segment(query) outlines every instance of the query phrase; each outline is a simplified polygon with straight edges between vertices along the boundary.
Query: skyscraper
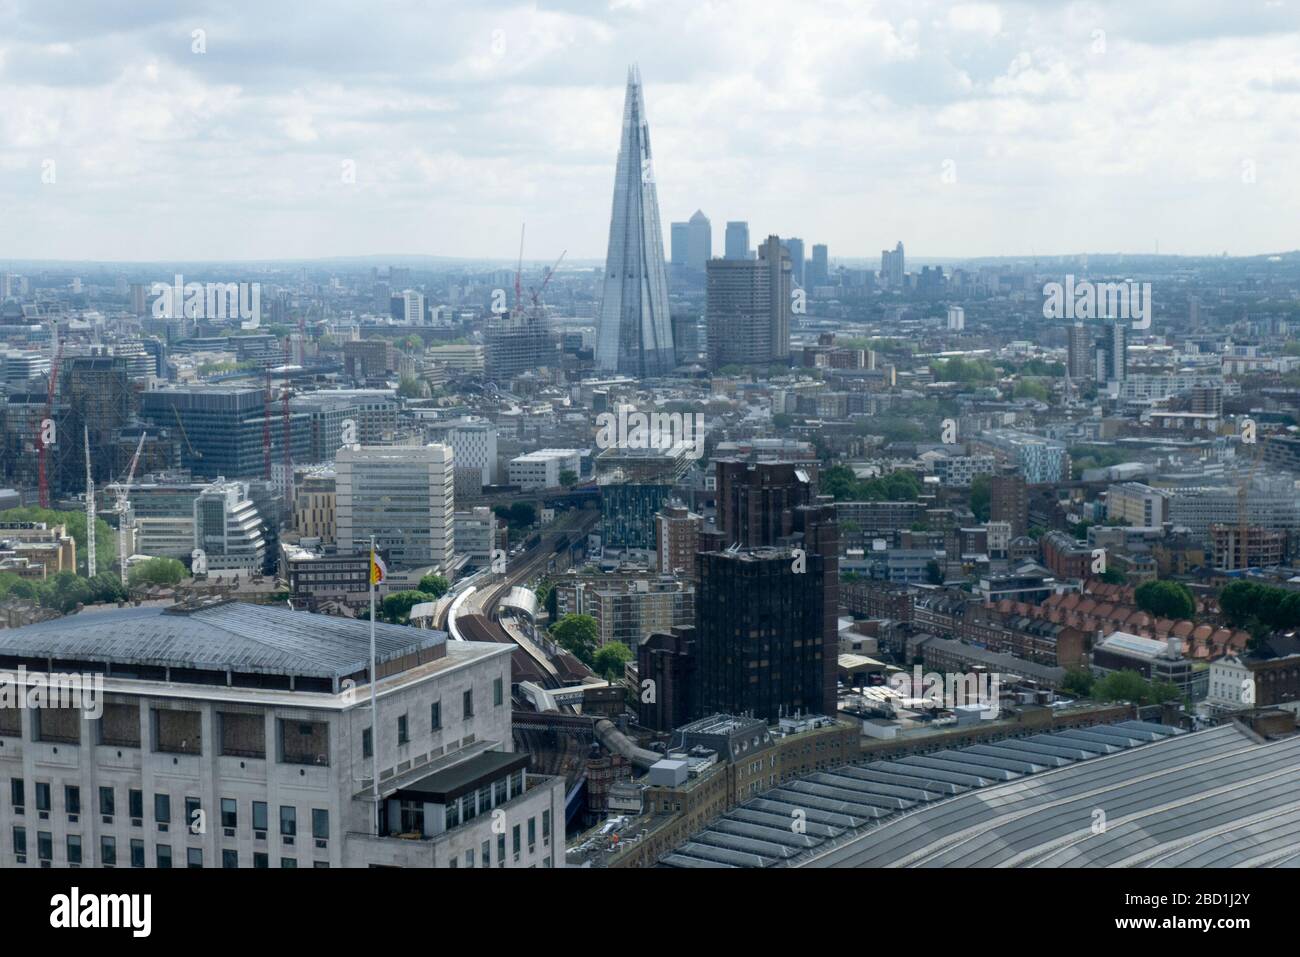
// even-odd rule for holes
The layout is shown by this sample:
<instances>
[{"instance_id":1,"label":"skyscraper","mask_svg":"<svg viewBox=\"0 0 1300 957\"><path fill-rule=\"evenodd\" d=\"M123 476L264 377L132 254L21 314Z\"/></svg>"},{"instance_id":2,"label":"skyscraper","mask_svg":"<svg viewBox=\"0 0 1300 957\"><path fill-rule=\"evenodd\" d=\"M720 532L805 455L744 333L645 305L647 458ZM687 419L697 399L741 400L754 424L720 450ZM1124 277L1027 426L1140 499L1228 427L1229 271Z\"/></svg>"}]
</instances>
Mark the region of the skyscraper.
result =
<instances>
[{"instance_id":1,"label":"skyscraper","mask_svg":"<svg viewBox=\"0 0 1300 957\"><path fill-rule=\"evenodd\" d=\"M675 365L661 229L648 128L639 71L633 66L628 75L620 150L617 163L603 293L597 331L596 364L601 371L625 373L642 377L667 374Z\"/></svg>"},{"instance_id":2,"label":"skyscraper","mask_svg":"<svg viewBox=\"0 0 1300 957\"><path fill-rule=\"evenodd\" d=\"M1090 376L1092 343L1091 334L1087 326L1081 322L1075 322L1067 331L1068 338L1067 357L1067 373L1070 378L1076 380L1087 380Z\"/></svg>"},{"instance_id":3,"label":"skyscraper","mask_svg":"<svg viewBox=\"0 0 1300 957\"><path fill-rule=\"evenodd\" d=\"M744 221L730 221L726 224L725 243L725 260L746 260L750 258L749 233L748 223Z\"/></svg>"},{"instance_id":4,"label":"skyscraper","mask_svg":"<svg viewBox=\"0 0 1300 957\"><path fill-rule=\"evenodd\" d=\"M829 281L828 247L824 244L815 244L812 248L812 255L810 268L811 274L808 279L808 285L814 287L821 285L827 285Z\"/></svg>"},{"instance_id":5,"label":"skyscraper","mask_svg":"<svg viewBox=\"0 0 1300 957\"><path fill-rule=\"evenodd\" d=\"M805 270L805 260L804 243L802 239L790 237L781 241L789 253L792 269L792 277L795 285L800 287L804 286Z\"/></svg>"},{"instance_id":6,"label":"skyscraper","mask_svg":"<svg viewBox=\"0 0 1300 957\"><path fill-rule=\"evenodd\" d=\"M707 262L712 256L711 223L702 211L697 210L687 222L674 222L671 226L671 260L673 265L700 271L704 270Z\"/></svg>"},{"instance_id":7,"label":"skyscraper","mask_svg":"<svg viewBox=\"0 0 1300 957\"><path fill-rule=\"evenodd\" d=\"M903 285L905 269L904 247L900 240L893 251L887 250L882 250L881 269L881 278L888 286L898 289Z\"/></svg>"},{"instance_id":8,"label":"skyscraper","mask_svg":"<svg viewBox=\"0 0 1300 957\"><path fill-rule=\"evenodd\" d=\"M1123 381L1127 376L1127 326L1125 321L1111 321L1106 324L1097 351L1096 377L1098 382Z\"/></svg>"},{"instance_id":9,"label":"skyscraper","mask_svg":"<svg viewBox=\"0 0 1300 957\"><path fill-rule=\"evenodd\" d=\"M708 263L706 290L706 316L710 365L715 368L731 364L761 364L786 361L789 357L789 335L791 304L791 266L788 253L776 236L770 236L760 249L760 260L712 260Z\"/></svg>"}]
</instances>

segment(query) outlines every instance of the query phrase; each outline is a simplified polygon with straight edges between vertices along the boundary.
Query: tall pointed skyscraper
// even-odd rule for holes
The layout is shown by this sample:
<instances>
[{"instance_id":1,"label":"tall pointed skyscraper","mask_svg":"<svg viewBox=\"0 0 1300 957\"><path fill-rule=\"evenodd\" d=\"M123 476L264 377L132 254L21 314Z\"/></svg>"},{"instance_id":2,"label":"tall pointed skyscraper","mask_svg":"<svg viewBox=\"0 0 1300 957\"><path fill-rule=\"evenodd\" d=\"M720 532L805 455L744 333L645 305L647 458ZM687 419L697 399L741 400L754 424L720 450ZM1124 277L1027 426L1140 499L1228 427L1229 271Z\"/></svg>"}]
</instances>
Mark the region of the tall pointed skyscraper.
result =
<instances>
[{"instance_id":1,"label":"tall pointed skyscraper","mask_svg":"<svg viewBox=\"0 0 1300 957\"><path fill-rule=\"evenodd\" d=\"M610 233L597 335L596 362L598 370L647 377L665 375L675 366L663 246L648 127L645 114L639 70L634 66L629 70L613 200Z\"/></svg>"}]
</instances>

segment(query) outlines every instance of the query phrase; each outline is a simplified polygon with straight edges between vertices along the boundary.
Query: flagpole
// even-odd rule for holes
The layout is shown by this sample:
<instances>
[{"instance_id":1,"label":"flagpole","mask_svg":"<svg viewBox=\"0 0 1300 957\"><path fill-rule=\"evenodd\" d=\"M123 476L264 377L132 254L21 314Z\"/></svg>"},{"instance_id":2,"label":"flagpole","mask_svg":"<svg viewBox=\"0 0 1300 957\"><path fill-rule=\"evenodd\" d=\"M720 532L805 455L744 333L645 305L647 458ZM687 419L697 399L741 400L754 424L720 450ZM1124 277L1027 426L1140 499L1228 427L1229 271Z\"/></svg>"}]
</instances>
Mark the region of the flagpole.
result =
<instances>
[{"instance_id":1,"label":"flagpole","mask_svg":"<svg viewBox=\"0 0 1300 957\"><path fill-rule=\"evenodd\" d=\"M372 755L372 790L375 807L375 834L379 835L380 819L380 802L378 764L379 728L377 717L377 703L376 686L377 682L376 661L376 650L375 547L375 539L372 535L368 573L370 609L370 699L372 723L371 745Z\"/></svg>"}]
</instances>

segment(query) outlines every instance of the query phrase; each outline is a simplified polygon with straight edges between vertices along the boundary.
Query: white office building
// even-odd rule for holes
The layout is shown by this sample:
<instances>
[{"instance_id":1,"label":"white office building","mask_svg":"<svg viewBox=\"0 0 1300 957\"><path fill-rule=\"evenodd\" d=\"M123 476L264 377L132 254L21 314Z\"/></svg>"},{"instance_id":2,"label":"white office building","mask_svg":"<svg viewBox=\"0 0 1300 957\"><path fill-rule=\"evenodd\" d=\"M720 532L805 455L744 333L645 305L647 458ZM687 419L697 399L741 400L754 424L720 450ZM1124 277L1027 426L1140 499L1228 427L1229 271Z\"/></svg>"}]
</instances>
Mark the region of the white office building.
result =
<instances>
[{"instance_id":1,"label":"white office building","mask_svg":"<svg viewBox=\"0 0 1300 957\"><path fill-rule=\"evenodd\" d=\"M446 571L454 566L454 453L448 445L432 444L423 446L351 446L340 449L335 461L337 535L340 552L359 552L369 549L372 536L395 567L436 566Z\"/></svg>"},{"instance_id":2,"label":"white office building","mask_svg":"<svg viewBox=\"0 0 1300 957\"><path fill-rule=\"evenodd\" d=\"M512 645L448 641L444 632L377 625L377 726L369 701L369 626L364 622L220 600L185 606L108 609L0 632L0 659L27 662L29 680L56 658L62 674L103 677L99 707L0 708L0 773L8 783L0 807L0 863L9 867L564 867L564 779L527 772L528 755L513 753L510 687Z\"/></svg>"},{"instance_id":3,"label":"white office building","mask_svg":"<svg viewBox=\"0 0 1300 957\"><path fill-rule=\"evenodd\" d=\"M561 477L564 472L572 472L575 476L580 474L581 464L580 451L571 449L543 449L518 456L511 460L508 466L508 480L511 485L518 485L524 490L534 490L556 488L561 485Z\"/></svg>"}]
</instances>

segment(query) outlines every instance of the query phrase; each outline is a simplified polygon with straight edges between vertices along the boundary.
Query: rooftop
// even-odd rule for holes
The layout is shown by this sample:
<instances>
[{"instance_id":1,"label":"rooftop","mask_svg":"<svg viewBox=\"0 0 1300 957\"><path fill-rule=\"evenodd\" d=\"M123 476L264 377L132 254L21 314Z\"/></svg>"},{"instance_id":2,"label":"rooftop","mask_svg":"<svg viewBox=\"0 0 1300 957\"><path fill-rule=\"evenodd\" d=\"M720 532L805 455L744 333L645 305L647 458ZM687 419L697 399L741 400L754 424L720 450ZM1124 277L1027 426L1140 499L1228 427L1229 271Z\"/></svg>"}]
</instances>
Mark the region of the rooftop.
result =
<instances>
[{"instance_id":1,"label":"rooftop","mask_svg":"<svg viewBox=\"0 0 1300 957\"><path fill-rule=\"evenodd\" d=\"M369 623L279 607L238 602L217 602L190 607L180 605L131 607L87 615L72 615L18 628L0 630L0 657L88 662L116 666L142 666L339 679L366 670L369 659ZM376 623L376 652L378 664L427 649L436 658L445 652L446 633Z\"/></svg>"}]
</instances>

